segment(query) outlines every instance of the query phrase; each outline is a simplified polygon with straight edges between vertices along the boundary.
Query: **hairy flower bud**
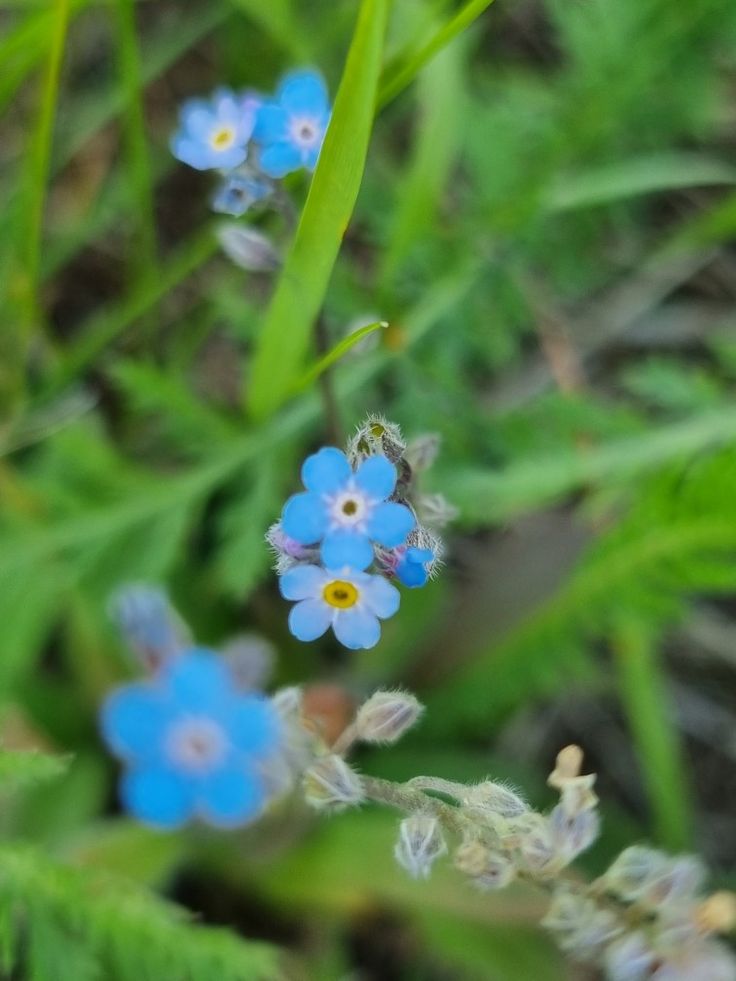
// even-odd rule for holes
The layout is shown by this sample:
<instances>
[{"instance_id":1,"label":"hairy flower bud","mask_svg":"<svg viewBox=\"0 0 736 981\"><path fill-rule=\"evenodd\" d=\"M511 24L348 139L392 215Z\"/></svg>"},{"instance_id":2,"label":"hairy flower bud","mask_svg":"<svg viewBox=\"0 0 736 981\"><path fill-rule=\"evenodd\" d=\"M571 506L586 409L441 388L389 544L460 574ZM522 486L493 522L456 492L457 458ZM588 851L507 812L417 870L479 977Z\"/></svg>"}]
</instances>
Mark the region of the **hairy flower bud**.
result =
<instances>
[{"instance_id":1,"label":"hairy flower bud","mask_svg":"<svg viewBox=\"0 0 736 981\"><path fill-rule=\"evenodd\" d=\"M290 686L279 689L272 695L272 702L275 708L281 717L285 719L295 718L300 716L302 708L302 689L297 686Z\"/></svg>"},{"instance_id":2,"label":"hairy flower bud","mask_svg":"<svg viewBox=\"0 0 736 981\"><path fill-rule=\"evenodd\" d=\"M359 775L338 755L332 754L317 759L306 772L304 778L304 786L305 798L310 805L318 809L340 809L361 803L364 799L364 792Z\"/></svg>"},{"instance_id":3,"label":"hairy flower bud","mask_svg":"<svg viewBox=\"0 0 736 981\"><path fill-rule=\"evenodd\" d=\"M478 785L468 788L463 798L463 803L473 808L478 808L489 811L503 818L512 819L527 813L529 809L528 805L514 790L499 783L491 781L486 781Z\"/></svg>"},{"instance_id":4,"label":"hairy flower bud","mask_svg":"<svg viewBox=\"0 0 736 981\"><path fill-rule=\"evenodd\" d=\"M271 675L275 658L275 648L269 640L255 633L249 633L232 638L225 646L222 652L239 687L243 689L263 690Z\"/></svg>"},{"instance_id":5,"label":"hairy flower bud","mask_svg":"<svg viewBox=\"0 0 736 981\"><path fill-rule=\"evenodd\" d=\"M399 837L393 852L398 863L414 878L427 878L435 861L447 852L447 847L439 821L436 817L426 814L414 814L400 822Z\"/></svg>"},{"instance_id":6,"label":"hairy flower bud","mask_svg":"<svg viewBox=\"0 0 736 981\"><path fill-rule=\"evenodd\" d=\"M568 779L561 788L561 806L569 817L594 809L598 803L598 798L593 789L596 778L595 773Z\"/></svg>"},{"instance_id":7,"label":"hairy flower bud","mask_svg":"<svg viewBox=\"0 0 736 981\"><path fill-rule=\"evenodd\" d=\"M402 458L406 445L398 425L390 422L380 415L369 415L348 442L347 454L351 464L355 466L371 455L378 454L384 454L390 462L397 464Z\"/></svg>"},{"instance_id":8,"label":"hairy flower bud","mask_svg":"<svg viewBox=\"0 0 736 981\"><path fill-rule=\"evenodd\" d=\"M558 890L542 923L544 927L554 934L559 946L577 959L583 961L595 961L610 942L623 931L613 912L602 909L589 897L569 891L566 887Z\"/></svg>"},{"instance_id":9,"label":"hairy flower bud","mask_svg":"<svg viewBox=\"0 0 736 981\"><path fill-rule=\"evenodd\" d=\"M416 472L425 471L431 467L437 459L442 439L438 433L428 433L415 438L408 444L404 455L412 470Z\"/></svg>"},{"instance_id":10,"label":"hairy flower bud","mask_svg":"<svg viewBox=\"0 0 736 981\"><path fill-rule=\"evenodd\" d=\"M243 269L253 272L274 272L281 264L281 257L270 240L261 233L234 223L228 223L220 226L216 233L220 246L233 263Z\"/></svg>"},{"instance_id":11,"label":"hairy flower bud","mask_svg":"<svg viewBox=\"0 0 736 981\"><path fill-rule=\"evenodd\" d=\"M474 885L484 891L498 890L504 888L514 879L516 871L511 861L499 852L488 848L480 841L473 839L461 843L454 856L454 864L457 869L471 878Z\"/></svg>"},{"instance_id":12,"label":"hairy flower bud","mask_svg":"<svg viewBox=\"0 0 736 981\"><path fill-rule=\"evenodd\" d=\"M423 707L415 697L409 693L398 691L377 691L359 709L356 717L355 724L358 739L368 743L393 744L416 723L423 711Z\"/></svg>"},{"instance_id":13,"label":"hairy flower bud","mask_svg":"<svg viewBox=\"0 0 736 981\"><path fill-rule=\"evenodd\" d=\"M665 872L668 860L661 852L642 846L632 846L622 851L603 876L606 887L627 901L637 900L645 889Z\"/></svg>"},{"instance_id":14,"label":"hairy flower bud","mask_svg":"<svg viewBox=\"0 0 736 981\"><path fill-rule=\"evenodd\" d=\"M657 957L649 945L644 935L639 932L624 935L609 946L605 956L606 977L614 981L644 981L651 976L651 970L657 962Z\"/></svg>"},{"instance_id":15,"label":"hairy flower bud","mask_svg":"<svg viewBox=\"0 0 736 981\"><path fill-rule=\"evenodd\" d=\"M419 494L416 499L415 504L418 516L422 524L441 529L458 517L459 511L457 507L449 502L440 492L432 494Z\"/></svg>"},{"instance_id":16,"label":"hairy flower bud","mask_svg":"<svg viewBox=\"0 0 736 981\"><path fill-rule=\"evenodd\" d=\"M565 810L562 804L558 804L549 815L549 823L555 850L560 859L567 865L578 855L589 847L594 842L598 835L600 823L598 813L593 810L585 810L570 816Z\"/></svg>"},{"instance_id":17,"label":"hairy flower bud","mask_svg":"<svg viewBox=\"0 0 736 981\"><path fill-rule=\"evenodd\" d=\"M150 670L159 668L163 662L181 652L190 642L190 634L187 627L169 603L166 593L162 589L144 584L131 584L121 588L112 596L109 606L110 615L146 668Z\"/></svg>"}]
</instances>

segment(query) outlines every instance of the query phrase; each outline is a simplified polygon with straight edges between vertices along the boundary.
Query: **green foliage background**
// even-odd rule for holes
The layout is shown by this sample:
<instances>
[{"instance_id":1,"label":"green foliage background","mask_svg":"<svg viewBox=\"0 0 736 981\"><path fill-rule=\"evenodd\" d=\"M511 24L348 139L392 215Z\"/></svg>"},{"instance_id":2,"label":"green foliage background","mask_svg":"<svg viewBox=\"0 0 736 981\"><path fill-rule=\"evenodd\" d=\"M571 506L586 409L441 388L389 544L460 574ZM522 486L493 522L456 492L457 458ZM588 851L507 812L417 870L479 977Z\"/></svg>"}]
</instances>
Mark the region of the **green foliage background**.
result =
<instances>
[{"instance_id":1,"label":"green foliage background","mask_svg":"<svg viewBox=\"0 0 736 981\"><path fill-rule=\"evenodd\" d=\"M393 816L366 811L318 825L289 803L244 834L159 836L132 825L115 811L114 770L96 735L96 709L105 691L132 672L104 608L112 588L128 580L163 581L203 642L216 644L242 629L259 630L279 646L276 683L337 684L347 698L395 682L414 687L429 709L425 723L400 751L359 758L365 771L405 777L424 771L469 781L496 772L526 787L540 804L542 775L564 738L586 745L609 793L605 840L593 866L633 836L706 852L720 881L730 882L736 855L715 840L734 840L735 760L672 696L684 688L731 722L734 712L733 606L736 595L736 278L736 8L731 0L468 0L201 0L5 0L0 6L1 175L0 496L0 768L0 969L33 979L340 977L359 967L367 977L564 979L567 970L536 928L540 902L525 892L490 897L471 894L449 868L419 885L392 866ZM348 657L325 642L303 647L290 639L261 536L295 485L298 460L312 447L350 429L369 411L384 412L411 434L440 432L444 451L430 483L460 507L441 580L408 595L377 650ZM294 233L267 214L257 223L285 252L279 275L247 275L218 253L209 177L188 172L167 151L179 102L223 84L269 90L283 70L304 63L321 67L336 98L333 120L314 180L290 179L300 218ZM325 412L316 375L315 322L321 310L332 345L356 323L388 320L373 346L355 346L330 369L340 413ZM189 923L184 907L231 932Z\"/></svg>"}]
</instances>

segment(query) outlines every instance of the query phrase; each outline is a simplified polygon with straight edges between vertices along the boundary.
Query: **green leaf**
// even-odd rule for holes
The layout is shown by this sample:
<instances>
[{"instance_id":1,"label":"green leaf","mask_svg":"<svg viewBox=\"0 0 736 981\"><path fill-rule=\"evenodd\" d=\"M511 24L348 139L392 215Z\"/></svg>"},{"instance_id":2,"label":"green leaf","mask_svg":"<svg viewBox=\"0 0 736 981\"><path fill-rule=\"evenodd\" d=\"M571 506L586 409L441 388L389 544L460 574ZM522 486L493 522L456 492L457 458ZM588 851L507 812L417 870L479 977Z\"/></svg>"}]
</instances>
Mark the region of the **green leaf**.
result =
<instances>
[{"instance_id":1,"label":"green leaf","mask_svg":"<svg viewBox=\"0 0 736 981\"><path fill-rule=\"evenodd\" d=\"M375 331L389 326L386 321L379 321L361 327L340 341L311 367L307 370L295 384L293 390L295 394L306 389L329 368L338 361L355 345Z\"/></svg>"},{"instance_id":2,"label":"green leaf","mask_svg":"<svg viewBox=\"0 0 736 981\"><path fill-rule=\"evenodd\" d=\"M736 183L736 167L722 161L691 154L678 154L672 153L631 160L609 165L563 178L550 191L544 204L549 211L556 212L605 204L635 196L682 188Z\"/></svg>"},{"instance_id":3,"label":"green leaf","mask_svg":"<svg viewBox=\"0 0 736 981\"><path fill-rule=\"evenodd\" d=\"M71 758L64 756L57 756L34 750L29 751L0 749L0 792L15 791L38 783L57 778L66 772Z\"/></svg>"},{"instance_id":4,"label":"green leaf","mask_svg":"<svg viewBox=\"0 0 736 981\"><path fill-rule=\"evenodd\" d=\"M372 125L387 15L387 0L363 0L332 116L304 209L264 322L255 352L247 395L248 408L253 416L262 418L270 414L283 402L299 375L308 347L312 328L324 299L335 262L360 188Z\"/></svg>"}]
</instances>

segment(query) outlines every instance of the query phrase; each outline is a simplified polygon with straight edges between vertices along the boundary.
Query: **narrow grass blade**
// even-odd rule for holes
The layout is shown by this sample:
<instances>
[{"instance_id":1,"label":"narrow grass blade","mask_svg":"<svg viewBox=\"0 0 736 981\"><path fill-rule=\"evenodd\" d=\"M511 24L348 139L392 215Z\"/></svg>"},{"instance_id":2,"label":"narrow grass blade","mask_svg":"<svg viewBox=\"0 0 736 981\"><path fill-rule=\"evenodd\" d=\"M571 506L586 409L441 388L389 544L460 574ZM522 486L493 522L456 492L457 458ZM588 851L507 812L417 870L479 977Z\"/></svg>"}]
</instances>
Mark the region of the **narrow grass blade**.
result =
<instances>
[{"instance_id":1,"label":"narrow grass blade","mask_svg":"<svg viewBox=\"0 0 736 981\"><path fill-rule=\"evenodd\" d=\"M658 662L656 639L646 627L632 619L621 622L612 639L619 694L630 725L652 814L655 831L659 843L674 852L691 847L692 827L688 791L682 765L681 750L662 671Z\"/></svg>"},{"instance_id":2,"label":"narrow grass blade","mask_svg":"<svg viewBox=\"0 0 736 981\"><path fill-rule=\"evenodd\" d=\"M255 417L262 418L272 413L285 399L299 375L309 343L312 328L324 298L335 261L357 197L362 178L372 126L387 15L388 0L363 0L332 116L301 219L264 322L254 357L247 397L248 410Z\"/></svg>"},{"instance_id":3,"label":"narrow grass blade","mask_svg":"<svg viewBox=\"0 0 736 981\"><path fill-rule=\"evenodd\" d=\"M310 368L306 371L294 386L293 393L305 390L321 375L347 353L355 345L376 330L389 327L386 321L379 321L362 327L350 334L339 342Z\"/></svg>"},{"instance_id":4,"label":"narrow grass blade","mask_svg":"<svg viewBox=\"0 0 736 981\"><path fill-rule=\"evenodd\" d=\"M382 76L377 103L378 109L382 108L391 101L412 82L421 69L437 54L458 35L475 21L491 4L494 0L468 0L427 42L415 50L411 50L393 60Z\"/></svg>"}]
</instances>

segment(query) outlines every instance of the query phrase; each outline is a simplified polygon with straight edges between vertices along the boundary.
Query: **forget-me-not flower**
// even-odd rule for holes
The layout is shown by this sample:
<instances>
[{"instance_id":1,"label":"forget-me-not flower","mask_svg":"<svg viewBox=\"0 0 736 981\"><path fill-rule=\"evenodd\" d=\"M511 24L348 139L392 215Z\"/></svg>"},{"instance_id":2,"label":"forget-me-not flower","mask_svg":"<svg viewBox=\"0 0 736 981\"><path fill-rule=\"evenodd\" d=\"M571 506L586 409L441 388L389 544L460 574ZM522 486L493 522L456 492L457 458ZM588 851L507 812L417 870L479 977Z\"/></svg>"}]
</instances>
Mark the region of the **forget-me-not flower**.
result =
<instances>
[{"instance_id":1,"label":"forget-me-not flower","mask_svg":"<svg viewBox=\"0 0 736 981\"><path fill-rule=\"evenodd\" d=\"M314 169L321 149L330 116L330 106L324 79L314 70L302 70L287 74L279 84L274 99L265 100L258 111L253 138L261 144L260 166L267 175L278 179L300 168Z\"/></svg>"},{"instance_id":2,"label":"forget-me-not flower","mask_svg":"<svg viewBox=\"0 0 736 981\"><path fill-rule=\"evenodd\" d=\"M363 571L373 559L372 541L389 548L403 544L415 525L414 515L406 505L386 500L393 492L397 477L396 468L382 455L371 456L361 462L354 473L345 453L336 448L327 446L305 460L301 474L307 492L294 495L286 502L281 519L283 533L303 545L321 544L321 559L327 568L340 568L346 565Z\"/></svg>"},{"instance_id":3,"label":"forget-me-not flower","mask_svg":"<svg viewBox=\"0 0 736 981\"><path fill-rule=\"evenodd\" d=\"M245 174L240 174L236 172L227 176L216 193L212 202L213 210L219 213L240 217L254 205L266 199L272 192L272 186L270 182L256 176Z\"/></svg>"},{"instance_id":4,"label":"forget-me-not flower","mask_svg":"<svg viewBox=\"0 0 736 981\"><path fill-rule=\"evenodd\" d=\"M314 565L298 565L286 572L279 580L281 593L286 599L298 601L289 614L289 629L296 638L303 641L312 641L323 635L331 625L336 637L344 646L353 649L362 649L374 647L380 637L380 619L389 618L399 609L400 592L382 576L369 574L345 567L337 571Z\"/></svg>"},{"instance_id":5,"label":"forget-me-not flower","mask_svg":"<svg viewBox=\"0 0 736 981\"><path fill-rule=\"evenodd\" d=\"M155 679L122 685L107 698L101 716L102 733L110 749L127 764L120 790L125 808L140 820L162 828L175 828L195 817L218 827L235 827L256 818L269 796L261 772L262 765L279 754L282 739L280 719L268 698L240 691L224 660L206 649L191 649L166 663Z\"/></svg>"},{"instance_id":6,"label":"forget-me-not flower","mask_svg":"<svg viewBox=\"0 0 736 981\"><path fill-rule=\"evenodd\" d=\"M218 89L210 99L193 99L186 102L180 109L180 128L171 140L172 153L181 161L198 170L217 169L231 169L243 163L247 155L247 146L252 134L258 109L256 101L240 98L228 89Z\"/></svg>"}]
</instances>

